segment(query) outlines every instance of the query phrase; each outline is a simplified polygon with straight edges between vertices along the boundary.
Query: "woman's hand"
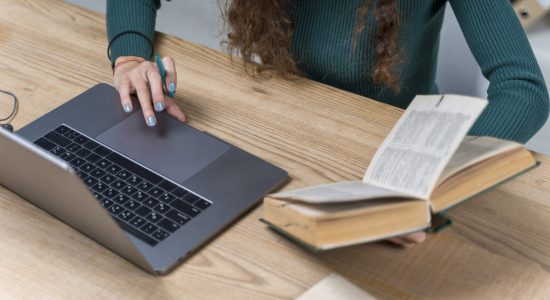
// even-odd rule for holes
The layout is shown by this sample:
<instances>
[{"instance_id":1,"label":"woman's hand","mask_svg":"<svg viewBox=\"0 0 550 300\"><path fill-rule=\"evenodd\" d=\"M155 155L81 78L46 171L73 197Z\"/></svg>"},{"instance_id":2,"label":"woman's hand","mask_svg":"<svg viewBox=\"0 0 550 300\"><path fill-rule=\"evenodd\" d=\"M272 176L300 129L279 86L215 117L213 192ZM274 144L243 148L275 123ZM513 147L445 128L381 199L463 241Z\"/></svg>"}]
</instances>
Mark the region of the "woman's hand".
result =
<instances>
[{"instance_id":1,"label":"woman's hand","mask_svg":"<svg viewBox=\"0 0 550 300\"><path fill-rule=\"evenodd\" d=\"M160 112L164 110L181 121L185 122L185 115L173 99L167 96L163 87L161 76L155 63L148 61L144 61L142 58L129 56L118 57L115 64L128 60L126 62L117 66L113 76L114 85L120 94L121 104L125 112L130 113L133 109L130 95L136 92L142 110L145 121L148 126L155 126L156 122L155 111ZM176 87L177 77L174 60L170 57L164 57L162 61L166 70L166 83L169 93L174 94Z\"/></svg>"},{"instance_id":2,"label":"woman's hand","mask_svg":"<svg viewBox=\"0 0 550 300\"><path fill-rule=\"evenodd\" d=\"M410 248L417 244L421 243L425 241L427 235L426 232L422 231L421 232L417 232L406 235L402 237L394 238L389 239L389 241L406 248Z\"/></svg>"}]
</instances>

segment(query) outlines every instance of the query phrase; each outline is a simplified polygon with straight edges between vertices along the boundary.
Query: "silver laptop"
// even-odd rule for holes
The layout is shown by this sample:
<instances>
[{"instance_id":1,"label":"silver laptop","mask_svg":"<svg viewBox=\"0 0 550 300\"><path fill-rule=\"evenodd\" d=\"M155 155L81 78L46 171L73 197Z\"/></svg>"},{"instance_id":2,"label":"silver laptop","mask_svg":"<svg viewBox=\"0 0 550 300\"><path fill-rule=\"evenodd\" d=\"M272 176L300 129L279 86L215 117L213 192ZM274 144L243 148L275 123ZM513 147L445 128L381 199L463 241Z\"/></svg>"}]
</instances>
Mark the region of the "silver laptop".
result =
<instances>
[{"instance_id":1,"label":"silver laptop","mask_svg":"<svg viewBox=\"0 0 550 300\"><path fill-rule=\"evenodd\" d=\"M21 129L15 135L0 128L0 183L16 193L147 271L156 274L165 273L259 201L267 193L285 181L288 175L285 171L209 134L177 121L165 113L157 113L157 127L146 127L140 109L128 115L120 109L118 91L106 84L99 84ZM136 98L133 107L140 107Z\"/></svg>"}]
</instances>

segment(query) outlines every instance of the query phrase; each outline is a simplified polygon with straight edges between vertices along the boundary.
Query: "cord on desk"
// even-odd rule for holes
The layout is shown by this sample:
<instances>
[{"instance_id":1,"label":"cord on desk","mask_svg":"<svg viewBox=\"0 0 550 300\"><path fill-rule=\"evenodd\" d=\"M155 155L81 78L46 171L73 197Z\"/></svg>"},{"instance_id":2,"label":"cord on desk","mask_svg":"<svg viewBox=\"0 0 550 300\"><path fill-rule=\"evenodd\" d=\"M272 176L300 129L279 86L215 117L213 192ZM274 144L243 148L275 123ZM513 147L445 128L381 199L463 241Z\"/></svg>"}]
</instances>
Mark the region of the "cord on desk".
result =
<instances>
[{"instance_id":1,"label":"cord on desk","mask_svg":"<svg viewBox=\"0 0 550 300\"><path fill-rule=\"evenodd\" d=\"M15 117L18 111L18 99L15 94L12 93L8 91L0 90L0 92L10 96L13 98L13 108L11 112L7 117L1 118L0 119L0 126L5 129L11 132L13 132L13 127L10 123Z\"/></svg>"}]
</instances>

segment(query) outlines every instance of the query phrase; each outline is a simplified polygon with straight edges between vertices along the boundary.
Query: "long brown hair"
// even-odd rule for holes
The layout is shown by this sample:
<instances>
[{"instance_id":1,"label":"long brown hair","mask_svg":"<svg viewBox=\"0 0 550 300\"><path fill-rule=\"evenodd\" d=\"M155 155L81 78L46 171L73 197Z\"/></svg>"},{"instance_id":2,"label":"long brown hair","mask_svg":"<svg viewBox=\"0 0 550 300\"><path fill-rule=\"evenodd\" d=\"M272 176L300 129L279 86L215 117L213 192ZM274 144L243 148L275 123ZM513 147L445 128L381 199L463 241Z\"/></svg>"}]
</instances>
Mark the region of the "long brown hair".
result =
<instances>
[{"instance_id":1,"label":"long brown hair","mask_svg":"<svg viewBox=\"0 0 550 300\"><path fill-rule=\"evenodd\" d=\"M252 66L259 72L270 69L274 70L285 78L304 75L299 69L291 53L291 40L293 32L293 23L287 11L290 0L232 0L226 10L226 21L229 26L229 31L227 43L228 49L232 54L236 49L242 56L246 67ZM364 4L357 10L357 22L356 26L351 34L356 44L362 32L366 29L367 19L373 5L372 2L376 2L373 14L378 26L375 37L376 43L373 48L374 58L374 63L371 76L374 83L389 86L397 93L400 89L398 72L401 61L401 55L399 42L400 16L396 4L396 0L365 0ZM261 58L261 64L256 64L254 58Z\"/></svg>"}]
</instances>

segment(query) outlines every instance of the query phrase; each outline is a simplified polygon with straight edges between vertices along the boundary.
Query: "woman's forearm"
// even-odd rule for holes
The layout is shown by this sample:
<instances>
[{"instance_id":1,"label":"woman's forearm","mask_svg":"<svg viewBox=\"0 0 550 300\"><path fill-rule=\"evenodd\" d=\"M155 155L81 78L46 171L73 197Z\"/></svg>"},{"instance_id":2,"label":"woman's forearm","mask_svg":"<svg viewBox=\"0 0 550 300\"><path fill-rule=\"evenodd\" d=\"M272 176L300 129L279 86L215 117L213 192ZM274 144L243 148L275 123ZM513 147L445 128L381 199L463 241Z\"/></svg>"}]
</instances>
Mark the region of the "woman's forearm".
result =
<instances>
[{"instance_id":1,"label":"woman's forearm","mask_svg":"<svg viewBox=\"0 0 550 300\"><path fill-rule=\"evenodd\" d=\"M549 98L545 82L525 34L508 0L493 0L489 1L469 0L449 0L470 48L481 68L483 75L491 82L488 91L489 105L470 133L474 135L488 135L523 142L529 140L543 125L548 117L549 109Z\"/></svg>"},{"instance_id":2,"label":"woman's forearm","mask_svg":"<svg viewBox=\"0 0 550 300\"><path fill-rule=\"evenodd\" d=\"M107 0L107 33L109 42L119 34L126 31L132 31L142 33L127 33L119 36L111 44L110 52L111 58L111 63L114 65L115 60L119 57L124 56L135 56L150 59L150 56L153 51L151 42L154 40L156 12L160 5L160 0Z\"/></svg>"}]
</instances>

